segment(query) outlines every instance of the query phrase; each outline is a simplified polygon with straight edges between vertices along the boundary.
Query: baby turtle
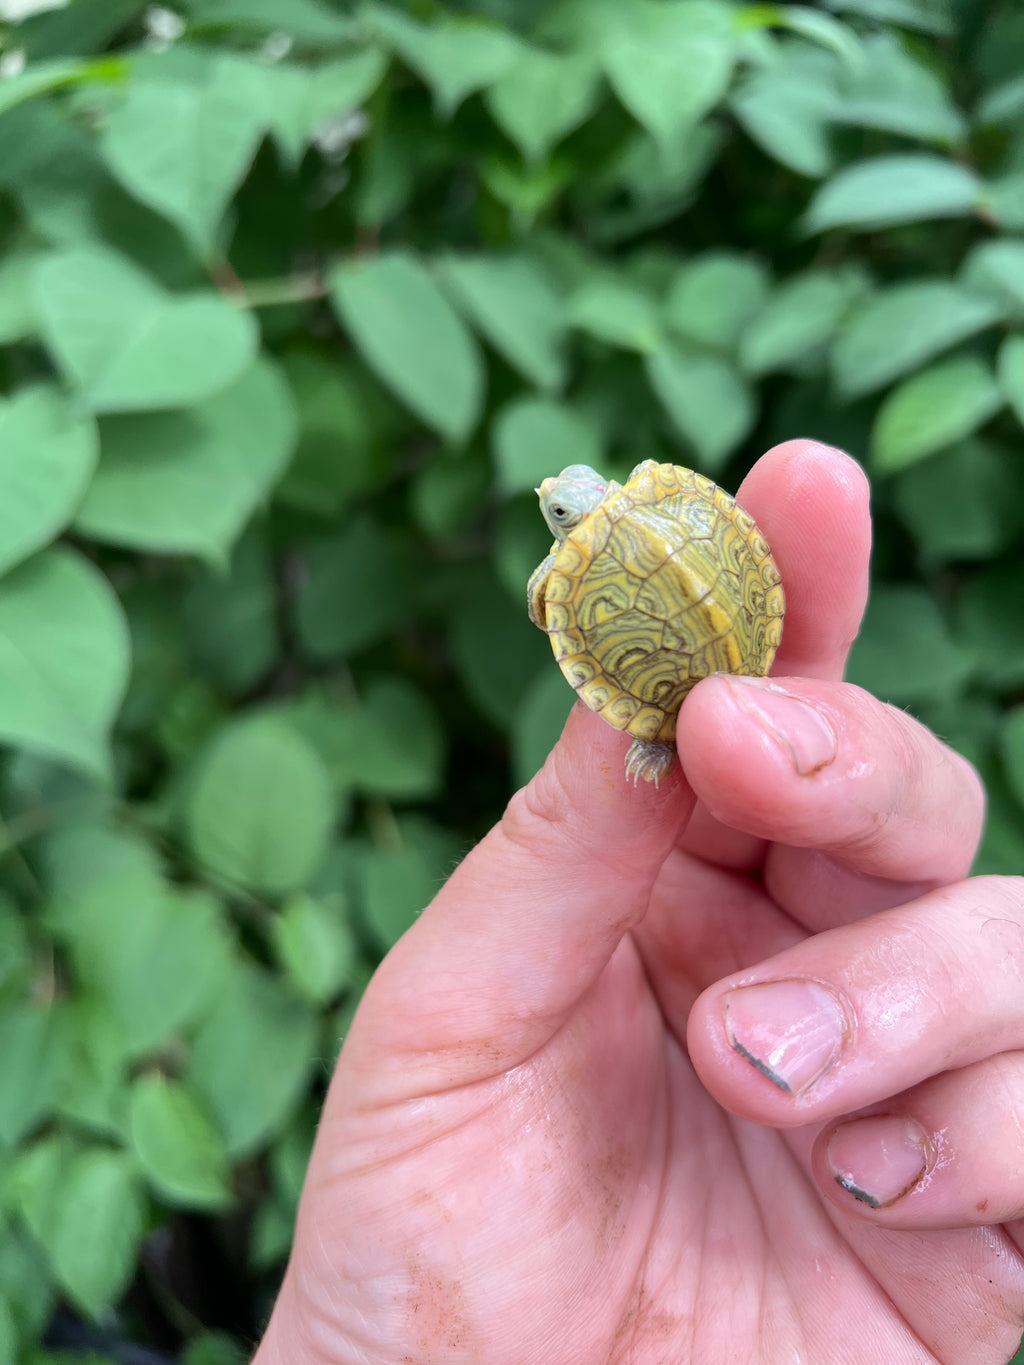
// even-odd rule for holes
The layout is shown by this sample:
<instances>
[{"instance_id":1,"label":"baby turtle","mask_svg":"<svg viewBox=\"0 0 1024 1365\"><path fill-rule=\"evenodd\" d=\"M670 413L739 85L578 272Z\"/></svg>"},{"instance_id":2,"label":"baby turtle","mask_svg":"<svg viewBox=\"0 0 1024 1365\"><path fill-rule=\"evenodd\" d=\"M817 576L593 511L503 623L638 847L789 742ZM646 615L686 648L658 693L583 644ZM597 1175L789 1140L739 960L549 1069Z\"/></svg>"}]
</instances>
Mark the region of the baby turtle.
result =
<instances>
[{"instance_id":1,"label":"baby turtle","mask_svg":"<svg viewBox=\"0 0 1024 1365\"><path fill-rule=\"evenodd\" d=\"M585 465L571 465L538 488L541 512L556 541L529 581L528 604L531 621L548 634L558 666L588 707L635 738L626 756L627 775L657 783L672 767L677 714L685 696L698 680L716 672L761 676L768 673L781 638L785 595L770 549L751 516L711 480L687 468L645 460L633 470L624 486Z\"/></svg>"}]
</instances>

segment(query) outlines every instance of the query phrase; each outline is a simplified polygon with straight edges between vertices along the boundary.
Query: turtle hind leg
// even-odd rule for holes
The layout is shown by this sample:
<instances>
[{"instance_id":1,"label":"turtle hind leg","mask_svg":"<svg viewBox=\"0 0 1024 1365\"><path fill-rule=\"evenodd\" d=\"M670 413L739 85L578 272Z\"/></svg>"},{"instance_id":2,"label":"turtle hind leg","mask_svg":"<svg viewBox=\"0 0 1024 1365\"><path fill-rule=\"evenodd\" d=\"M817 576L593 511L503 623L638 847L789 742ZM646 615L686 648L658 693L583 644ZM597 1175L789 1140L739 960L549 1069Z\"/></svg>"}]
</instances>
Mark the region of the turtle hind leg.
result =
<instances>
[{"instance_id":1,"label":"turtle hind leg","mask_svg":"<svg viewBox=\"0 0 1024 1365\"><path fill-rule=\"evenodd\" d=\"M634 740L626 754L625 766L627 778L632 778L634 785L641 779L654 782L656 786L669 773L675 760L675 746L666 742Z\"/></svg>"}]
</instances>

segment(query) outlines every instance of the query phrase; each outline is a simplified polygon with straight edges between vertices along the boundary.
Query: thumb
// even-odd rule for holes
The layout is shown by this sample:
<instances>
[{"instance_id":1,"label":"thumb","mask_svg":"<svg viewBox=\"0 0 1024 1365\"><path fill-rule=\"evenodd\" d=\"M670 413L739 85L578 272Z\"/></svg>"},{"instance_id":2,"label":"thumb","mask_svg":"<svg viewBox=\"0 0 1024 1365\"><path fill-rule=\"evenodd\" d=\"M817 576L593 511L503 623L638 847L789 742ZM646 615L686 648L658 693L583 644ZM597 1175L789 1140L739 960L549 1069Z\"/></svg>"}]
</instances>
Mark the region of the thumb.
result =
<instances>
[{"instance_id":1,"label":"thumb","mask_svg":"<svg viewBox=\"0 0 1024 1365\"><path fill-rule=\"evenodd\" d=\"M388 955L367 991L346 1046L349 1057L396 1099L395 1090L420 1094L467 1083L518 1065L552 1037L609 961L624 934L644 916L653 883L691 813L695 800L677 765L659 786L628 781L623 761L630 739L577 703L544 768L512 800L498 825L470 852L423 914Z\"/></svg>"}]
</instances>

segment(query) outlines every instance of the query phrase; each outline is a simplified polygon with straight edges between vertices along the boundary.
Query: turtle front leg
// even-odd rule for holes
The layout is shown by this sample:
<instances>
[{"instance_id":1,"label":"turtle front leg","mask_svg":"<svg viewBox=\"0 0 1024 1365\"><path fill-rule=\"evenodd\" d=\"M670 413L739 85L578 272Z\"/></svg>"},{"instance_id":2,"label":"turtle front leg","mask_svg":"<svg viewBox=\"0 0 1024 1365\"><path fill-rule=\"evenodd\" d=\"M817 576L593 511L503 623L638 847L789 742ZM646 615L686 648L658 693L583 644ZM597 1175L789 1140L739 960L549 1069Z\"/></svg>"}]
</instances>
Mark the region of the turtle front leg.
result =
<instances>
[{"instance_id":1,"label":"turtle front leg","mask_svg":"<svg viewBox=\"0 0 1024 1365\"><path fill-rule=\"evenodd\" d=\"M653 781L657 787L662 777L667 776L675 760L676 753L674 744L658 741L634 740L626 754L625 765L627 779L632 778L635 786L638 780Z\"/></svg>"},{"instance_id":2,"label":"turtle front leg","mask_svg":"<svg viewBox=\"0 0 1024 1365\"><path fill-rule=\"evenodd\" d=\"M548 578L555 559L555 553L551 552L529 577L527 602L530 619L540 630L547 632L544 599Z\"/></svg>"}]
</instances>

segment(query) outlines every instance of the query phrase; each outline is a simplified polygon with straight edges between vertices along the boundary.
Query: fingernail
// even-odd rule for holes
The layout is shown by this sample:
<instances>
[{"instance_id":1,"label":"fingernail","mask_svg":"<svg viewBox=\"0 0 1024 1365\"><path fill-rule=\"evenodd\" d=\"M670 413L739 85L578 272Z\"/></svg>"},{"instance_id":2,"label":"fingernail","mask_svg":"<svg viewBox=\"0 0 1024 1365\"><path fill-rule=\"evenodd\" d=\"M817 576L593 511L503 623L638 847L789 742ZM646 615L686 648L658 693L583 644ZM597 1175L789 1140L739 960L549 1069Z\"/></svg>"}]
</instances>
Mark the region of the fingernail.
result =
<instances>
[{"instance_id":1,"label":"fingernail","mask_svg":"<svg viewBox=\"0 0 1024 1365\"><path fill-rule=\"evenodd\" d=\"M834 761L838 750L836 734L827 716L812 704L783 690L766 678L724 675L736 702L770 732L787 751L798 774L808 777Z\"/></svg>"},{"instance_id":2,"label":"fingernail","mask_svg":"<svg viewBox=\"0 0 1024 1365\"><path fill-rule=\"evenodd\" d=\"M904 1116L886 1115L852 1120L842 1125L833 1134L827 1146L827 1162L838 1184L858 1200L876 1209L890 1206L914 1188L931 1167L933 1160L933 1149L926 1132L915 1120Z\"/></svg>"},{"instance_id":3,"label":"fingernail","mask_svg":"<svg viewBox=\"0 0 1024 1365\"><path fill-rule=\"evenodd\" d=\"M847 1015L838 996L828 987L809 980L785 980L740 987L724 995L722 1005L725 1029L731 1048L786 1094L802 1095L837 1062L850 1031Z\"/></svg>"}]
</instances>

